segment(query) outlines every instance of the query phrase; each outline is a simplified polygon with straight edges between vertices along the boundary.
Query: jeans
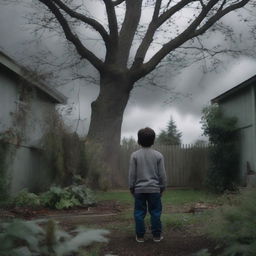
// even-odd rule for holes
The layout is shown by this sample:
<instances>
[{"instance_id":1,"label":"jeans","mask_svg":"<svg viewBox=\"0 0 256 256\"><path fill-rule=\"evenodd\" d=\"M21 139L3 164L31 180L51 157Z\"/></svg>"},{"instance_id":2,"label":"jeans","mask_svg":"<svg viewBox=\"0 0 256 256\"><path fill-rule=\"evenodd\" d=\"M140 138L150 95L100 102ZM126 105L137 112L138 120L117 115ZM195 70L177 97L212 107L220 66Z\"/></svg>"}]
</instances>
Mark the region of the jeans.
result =
<instances>
[{"instance_id":1,"label":"jeans","mask_svg":"<svg viewBox=\"0 0 256 256\"><path fill-rule=\"evenodd\" d=\"M135 220L136 232L137 237L143 237L145 233L145 228L144 219L146 215L148 210L151 216L151 228L152 234L154 237L158 237L161 235L162 229L161 221L160 219L162 210L161 195L160 193L135 193L134 195L135 201L134 216Z\"/></svg>"}]
</instances>

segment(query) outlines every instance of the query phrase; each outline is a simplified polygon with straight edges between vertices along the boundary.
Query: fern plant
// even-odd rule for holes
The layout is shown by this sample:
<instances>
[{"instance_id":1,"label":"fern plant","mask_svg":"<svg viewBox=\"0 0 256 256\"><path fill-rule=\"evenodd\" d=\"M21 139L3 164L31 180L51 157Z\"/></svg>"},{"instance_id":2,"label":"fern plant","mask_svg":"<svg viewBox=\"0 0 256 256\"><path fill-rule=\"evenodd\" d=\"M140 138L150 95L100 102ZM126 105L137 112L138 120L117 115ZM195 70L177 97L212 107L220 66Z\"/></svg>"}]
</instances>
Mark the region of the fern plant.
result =
<instances>
[{"instance_id":1,"label":"fern plant","mask_svg":"<svg viewBox=\"0 0 256 256\"><path fill-rule=\"evenodd\" d=\"M0 226L0 248L1 256L65 256L70 255L70 253L78 252L81 247L85 247L89 245L93 242L108 242L107 238L105 237L109 232L105 230L87 230L83 228L72 230L71 234L61 230L55 222L50 219L43 228L39 225L43 225L42 221L27 221L15 219L9 222L1 223Z\"/></svg>"}]
</instances>

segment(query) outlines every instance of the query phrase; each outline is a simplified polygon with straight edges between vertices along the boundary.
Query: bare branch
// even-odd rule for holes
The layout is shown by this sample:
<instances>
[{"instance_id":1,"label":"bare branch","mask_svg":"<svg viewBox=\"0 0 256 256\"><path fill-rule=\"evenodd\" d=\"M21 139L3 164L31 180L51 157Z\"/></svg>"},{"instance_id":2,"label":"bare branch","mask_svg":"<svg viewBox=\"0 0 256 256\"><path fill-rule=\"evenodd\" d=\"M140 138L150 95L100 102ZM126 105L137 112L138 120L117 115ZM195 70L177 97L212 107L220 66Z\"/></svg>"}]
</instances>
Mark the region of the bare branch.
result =
<instances>
[{"instance_id":1,"label":"bare branch","mask_svg":"<svg viewBox=\"0 0 256 256\"><path fill-rule=\"evenodd\" d=\"M125 16L122 27L120 31L119 38L119 45L118 64L122 67L126 67L126 65L128 61L130 51L132 44L141 16L142 0L126 0L126 11Z\"/></svg>"},{"instance_id":2,"label":"bare branch","mask_svg":"<svg viewBox=\"0 0 256 256\"><path fill-rule=\"evenodd\" d=\"M168 8L172 1L173 0L169 0L166 6L166 8Z\"/></svg>"},{"instance_id":3,"label":"bare branch","mask_svg":"<svg viewBox=\"0 0 256 256\"><path fill-rule=\"evenodd\" d=\"M184 0L177 3L177 4L173 6L169 9L164 12L165 13L162 13L158 19L157 26L159 27L166 21L176 13L182 9L183 8L190 3L196 1L194 0Z\"/></svg>"},{"instance_id":4,"label":"bare branch","mask_svg":"<svg viewBox=\"0 0 256 256\"><path fill-rule=\"evenodd\" d=\"M154 15L151 22L148 27L148 29L136 53L136 54L133 65L132 64L132 69L136 69L137 67L143 63L146 54L153 40L153 37L157 29L166 21L173 15L179 11L194 0L185 0L180 2L163 13L158 19L154 19ZM158 7L156 2L155 8L155 12Z\"/></svg>"},{"instance_id":5,"label":"bare branch","mask_svg":"<svg viewBox=\"0 0 256 256\"><path fill-rule=\"evenodd\" d=\"M162 46L162 47L147 63L143 64L140 68L136 66L136 70L132 70L134 78L137 79L145 75L153 70L168 53L177 48L187 41L194 37L195 36L194 34L196 29L204 19L213 7L217 4L219 0L210 0L206 6L202 9L200 13L194 21L180 34L175 38Z\"/></svg>"},{"instance_id":6,"label":"bare branch","mask_svg":"<svg viewBox=\"0 0 256 256\"><path fill-rule=\"evenodd\" d=\"M117 48L118 40L118 28L116 15L115 10L115 8L111 0L102 0L104 1L107 13L108 20L110 33L110 37L111 41L112 49L115 48Z\"/></svg>"},{"instance_id":7,"label":"bare branch","mask_svg":"<svg viewBox=\"0 0 256 256\"><path fill-rule=\"evenodd\" d=\"M224 9L219 9L217 13L213 16L200 28L195 31L194 36L197 36L202 34L206 31L214 24L224 16L232 11L236 9L241 8L247 4L250 0L243 0L235 4L231 5ZM225 4L225 0L222 5L222 6Z\"/></svg>"},{"instance_id":8,"label":"bare branch","mask_svg":"<svg viewBox=\"0 0 256 256\"><path fill-rule=\"evenodd\" d=\"M60 8L73 18L75 18L89 25L95 29L102 37L106 45L107 46L109 42L109 37L107 32L103 26L98 22L94 19L88 17L71 9L65 4L60 0L53 0Z\"/></svg>"},{"instance_id":9,"label":"bare branch","mask_svg":"<svg viewBox=\"0 0 256 256\"><path fill-rule=\"evenodd\" d=\"M201 4L202 8L205 8L205 3L204 5L203 0L199 0L200 4Z\"/></svg>"},{"instance_id":10,"label":"bare branch","mask_svg":"<svg viewBox=\"0 0 256 256\"><path fill-rule=\"evenodd\" d=\"M223 0L223 2L220 7L219 10L222 10L227 1L228 0Z\"/></svg>"},{"instance_id":11,"label":"bare branch","mask_svg":"<svg viewBox=\"0 0 256 256\"><path fill-rule=\"evenodd\" d=\"M87 59L94 67L100 71L102 71L103 67L103 62L84 46L80 40L71 30L69 24L55 4L51 1L47 0L39 0L42 4L46 5L51 12L56 18L61 26L68 41L70 41L75 47L79 55L83 58Z\"/></svg>"},{"instance_id":12,"label":"bare branch","mask_svg":"<svg viewBox=\"0 0 256 256\"><path fill-rule=\"evenodd\" d=\"M117 6L124 2L126 0L115 0L117 1L112 1L114 6Z\"/></svg>"},{"instance_id":13,"label":"bare branch","mask_svg":"<svg viewBox=\"0 0 256 256\"><path fill-rule=\"evenodd\" d=\"M157 0L155 6L152 20L156 20L158 18L161 6L162 0Z\"/></svg>"}]
</instances>

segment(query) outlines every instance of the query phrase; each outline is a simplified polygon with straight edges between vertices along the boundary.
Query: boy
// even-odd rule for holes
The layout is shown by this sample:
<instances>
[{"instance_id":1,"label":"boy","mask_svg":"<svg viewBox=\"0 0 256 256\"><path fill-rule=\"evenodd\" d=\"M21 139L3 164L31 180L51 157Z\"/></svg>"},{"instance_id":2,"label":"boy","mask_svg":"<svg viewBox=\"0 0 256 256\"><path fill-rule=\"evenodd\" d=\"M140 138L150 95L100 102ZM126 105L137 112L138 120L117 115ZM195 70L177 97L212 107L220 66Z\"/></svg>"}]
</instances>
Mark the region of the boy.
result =
<instances>
[{"instance_id":1,"label":"boy","mask_svg":"<svg viewBox=\"0 0 256 256\"><path fill-rule=\"evenodd\" d=\"M161 196L166 186L166 175L164 165L164 159L161 153L155 150L151 149L151 147L154 143L155 137L155 131L147 127L138 131L138 144L143 148L131 154L129 169L129 187L131 192L134 196L135 201L134 214L136 230L136 242L144 242L145 227L144 220L148 209L151 216L151 227L154 242L160 242L163 238L161 235L162 231L161 220L160 220L162 209Z\"/></svg>"}]
</instances>

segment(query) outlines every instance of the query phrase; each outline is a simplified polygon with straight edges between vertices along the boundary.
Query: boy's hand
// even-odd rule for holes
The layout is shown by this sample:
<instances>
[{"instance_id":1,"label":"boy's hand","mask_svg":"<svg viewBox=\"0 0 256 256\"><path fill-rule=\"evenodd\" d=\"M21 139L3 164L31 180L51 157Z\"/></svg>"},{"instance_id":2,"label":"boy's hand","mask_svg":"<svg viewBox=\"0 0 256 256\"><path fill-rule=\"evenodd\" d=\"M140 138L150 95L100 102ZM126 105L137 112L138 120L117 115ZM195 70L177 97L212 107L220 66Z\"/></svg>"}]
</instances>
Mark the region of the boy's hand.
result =
<instances>
[{"instance_id":1,"label":"boy's hand","mask_svg":"<svg viewBox=\"0 0 256 256\"><path fill-rule=\"evenodd\" d=\"M160 188L160 191L161 197L164 191L164 188Z\"/></svg>"}]
</instances>

